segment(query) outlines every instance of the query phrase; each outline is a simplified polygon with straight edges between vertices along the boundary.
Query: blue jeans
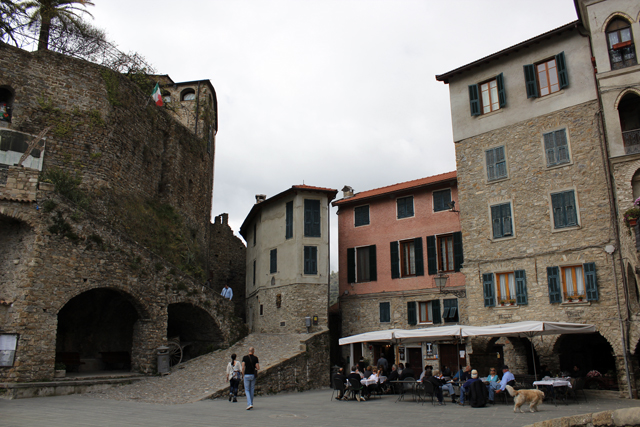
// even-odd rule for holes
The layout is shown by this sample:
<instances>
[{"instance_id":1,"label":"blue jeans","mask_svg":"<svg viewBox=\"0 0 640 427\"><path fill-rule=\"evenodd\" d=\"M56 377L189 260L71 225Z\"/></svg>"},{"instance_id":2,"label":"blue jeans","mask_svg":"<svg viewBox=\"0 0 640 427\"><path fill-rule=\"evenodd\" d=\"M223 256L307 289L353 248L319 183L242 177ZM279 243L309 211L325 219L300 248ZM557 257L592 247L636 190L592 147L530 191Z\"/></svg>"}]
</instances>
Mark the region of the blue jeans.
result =
<instances>
[{"instance_id":1,"label":"blue jeans","mask_svg":"<svg viewBox=\"0 0 640 427\"><path fill-rule=\"evenodd\" d=\"M497 382L492 382L490 383L489 392L489 400L492 401L494 400L495 392L496 390L500 390L501 388L501 384ZM506 389L505 391L501 391L501 393L506 392Z\"/></svg>"},{"instance_id":2,"label":"blue jeans","mask_svg":"<svg viewBox=\"0 0 640 427\"><path fill-rule=\"evenodd\" d=\"M230 394L231 394L235 397L237 397L238 392L239 380L237 379L233 379L233 377L230 381Z\"/></svg>"},{"instance_id":3,"label":"blue jeans","mask_svg":"<svg viewBox=\"0 0 640 427\"><path fill-rule=\"evenodd\" d=\"M459 402L462 404L464 404L465 393L468 391L464 386L463 384L460 388L460 397Z\"/></svg>"},{"instance_id":4,"label":"blue jeans","mask_svg":"<svg viewBox=\"0 0 640 427\"><path fill-rule=\"evenodd\" d=\"M247 402L248 406L253 406L254 391L256 380L255 375L251 374L249 374L244 376L244 383L245 393L247 398Z\"/></svg>"}]
</instances>

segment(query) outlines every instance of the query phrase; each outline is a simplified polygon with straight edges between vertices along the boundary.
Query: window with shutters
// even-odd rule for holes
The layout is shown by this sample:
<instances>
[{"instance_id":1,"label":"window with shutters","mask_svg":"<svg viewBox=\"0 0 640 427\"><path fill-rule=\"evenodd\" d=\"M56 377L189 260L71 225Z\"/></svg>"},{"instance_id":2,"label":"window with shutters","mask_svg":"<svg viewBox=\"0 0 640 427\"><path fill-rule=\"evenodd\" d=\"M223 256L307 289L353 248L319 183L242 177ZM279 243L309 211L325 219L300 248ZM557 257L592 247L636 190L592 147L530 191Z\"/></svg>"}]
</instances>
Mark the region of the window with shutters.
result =
<instances>
[{"instance_id":1,"label":"window with shutters","mask_svg":"<svg viewBox=\"0 0 640 427\"><path fill-rule=\"evenodd\" d=\"M584 277L582 264L578 266L561 267L561 277L563 293L563 300L566 302L577 302L582 300L586 300L585 278Z\"/></svg>"},{"instance_id":2,"label":"window with shutters","mask_svg":"<svg viewBox=\"0 0 640 427\"><path fill-rule=\"evenodd\" d=\"M371 247L364 247L356 248L356 282L367 282L371 280L371 264L370 253ZM373 248L375 249L375 245Z\"/></svg>"},{"instance_id":3,"label":"window with shutters","mask_svg":"<svg viewBox=\"0 0 640 427\"><path fill-rule=\"evenodd\" d=\"M567 139L566 129L561 129L552 132L544 133L543 138L547 164L547 167L550 167L568 163L570 162L570 157Z\"/></svg>"},{"instance_id":4,"label":"window with shutters","mask_svg":"<svg viewBox=\"0 0 640 427\"><path fill-rule=\"evenodd\" d=\"M504 87L504 79L502 73L491 80L469 86L470 109L472 116L477 116L499 110L500 108L504 108L506 104L506 93Z\"/></svg>"},{"instance_id":5,"label":"window with shutters","mask_svg":"<svg viewBox=\"0 0 640 427\"><path fill-rule=\"evenodd\" d=\"M367 204L366 206L362 206L354 208L354 215L355 227L364 226L362 225L367 225L370 223L369 214L369 207Z\"/></svg>"},{"instance_id":6,"label":"window with shutters","mask_svg":"<svg viewBox=\"0 0 640 427\"><path fill-rule=\"evenodd\" d=\"M409 197L397 198L397 218L399 219L406 218L414 216L414 211L413 196L407 196Z\"/></svg>"},{"instance_id":7,"label":"window with shutters","mask_svg":"<svg viewBox=\"0 0 640 427\"><path fill-rule=\"evenodd\" d=\"M293 201L291 201L286 203L285 228L285 238L288 239L293 238Z\"/></svg>"},{"instance_id":8,"label":"window with shutters","mask_svg":"<svg viewBox=\"0 0 640 427\"><path fill-rule=\"evenodd\" d=\"M482 106L482 110L483 114L498 110L500 106L498 95L498 89L497 80L494 79L484 83L480 84L480 97Z\"/></svg>"},{"instance_id":9,"label":"window with shutters","mask_svg":"<svg viewBox=\"0 0 640 427\"><path fill-rule=\"evenodd\" d=\"M453 235L445 235L443 236L437 236L437 243L438 265L438 271L445 272L451 272L455 271L454 254L454 248Z\"/></svg>"},{"instance_id":10,"label":"window with shutters","mask_svg":"<svg viewBox=\"0 0 640 427\"><path fill-rule=\"evenodd\" d=\"M390 322L390 302L382 302L379 304L380 322L382 323L386 323Z\"/></svg>"},{"instance_id":11,"label":"window with shutters","mask_svg":"<svg viewBox=\"0 0 640 427\"><path fill-rule=\"evenodd\" d=\"M416 275L416 266L415 247L415 243L413 239L412 240L400 242L400 255L401 277L407 277Z\"/></svg>"},{"instance_id":12,"label":"window with shutters","mask_svg":"<svg viewBox=\"0 0 640 427\"><path fill-rule=\"evenodd\" d=\"M505 146L500 146L485 151L486 166L487 172L487 177L488 181L493 181L507 177L507 169L505 153Z\"/></svg>"},{"instance_id":13,"label":"window with shutters","mask_svg":"<svg viewBox=\"0 0 640 427\"><path fill-rule=\"evenodd\" d=\"M497 239L514 236L512 220L511 203L505 203L503 204L491 206L492 235L493 239Z\"/></svg>"},{"instance_id":14,"label":"window with shutters","mask_svg":"<svg viewBox=\"0 0 640 427\"><path fill-rule=\"evenodd\" d=\"M509 272L491 273L483 274L483 281L484 303L484 307L503 306L509 306L524 305L528 304L528 299L526 279L526 274L525 270L517 270Z\"/></svg>"},{"instance_id":15,"label":"window with shutters","mask_svg":"<svg viewBox=\"0 0 640 427\"><path fill-rule=\"evenodd\" d=\"M427 302L418 302L418 323L424 324L425 323L433 323L433 304L432 306L433 301L429 301ZM439 300L438 303L439 305Z\"/></svg>"},{"instance_id":16,"label":"window with shutters","mask_svg":"<svg viewBox=\"0 0 640 427\"><path fill-rule=\"evenodd\" d=\"M304 275L313 275L317 274L317 247L313 246L304 246Z\"/></svg>"},{"instance_id":17,"label":"window with shutters","mask_svg":"<svg viewBox=\"0 0 640 427\"><path fill-rule=\"evenodd\" d=\"M320 201L316 200L304 199L304 237L321 237L320 216Z\"/></svg>"},{"instance_id":18,"label":"window with shutters","mask_svg":"<svg viewBox=\"0 0 640 427\"><path fill-rule=\"evenodd\" d=\"M445 189L447 190L433 191L433 208L434 212L444 211L450 209L449 205L451 202L451 189Z\"/></svg>"},{"instance_id":19,"label":"window with shutters","mask_svg":"<svg viewBox=\"0 0 640 427\"><path fill-rule=\"evenodd\" d=\"M439 272L459 272L462 267L464 260L462 240L462 236L461 232L455 232L451 234L445 234L437 236L427 236L426 240L427 252L428 275L435 275Z\"/></svg>"},{"instance_id":20,"label":"window with shutters","mask_svg":"<svg viewBox=\"0 0 640 427\"><path fill-rule=\"evenodd\" d=\"M459 322L458 309L458 299L444 299L443 302L442 318L445 323L455 322Z\"/></svg>"},{"instance_id":21,"label":"window with shutters","mask_svg":"<svg viewBox=\"0 0 640 427\"><path fill-rule=\"evenodd\" d=\"M574 190L573 190L551 194L551 200L553 220L555 229L559 229L578 226L577 210Z\"/></svg>"},{"instance_id":22,"label":"window with shutters","mask_svg":"<svg viewBox=\"0 0 640 427\"><path fill-rule=\"evenodd\" d=\"M398 242L398 241L390 242L390 250L391 278L394 279L403 277L424 276L423 244L421 236L417 238Z\"/></svg>"},{"instance_id":23,"label":"window with shutters","mask_svg":"<svg viewBox=\"0 0 640 427\"><path fill-rule=\"evenodd\" d=\"M569 86L568 74L564 52L562 52L554 57L535 64L529 64L524 66L524 70L526 87L527 97L532 98L543 97L559 91L564 88Z\"/></svg>"},{"instance_id":24,"label":"window with shutters","mask_svg":"<svg viewBox=\"0 0 640 427\"><path fill-rule=\"evenodd\" d=\"M637 60L632 31L631 26L627 21L620 18L616 18L609 23L606 30L607 38L607 45L610 59L611 69L614 70L632 66L637 64Z\"/></svg>"},{"instance_id":25,"label":"window with shutters","mask_svg":"<svg viewBox=\"0 0 640 427\"><path fill-rule=\"evenodd\" d=\"M516 299L515 298L516 291L515 284L515 276L514 272L510 272L506 273L496 273L496 299L498 304L502 305L515 304Z\"/></svg>"},{"instance_id":26,"label":"window with shutters","mask_svg":"<svg viewBox=\"0 0 640 427\"><path fill-rule=\"evenodd\" d=\"M359 283L373 281L377 281L376 252L376 246L374 245L347 249L347 259L348 283Z\"/></svg>"},{"instance_id":27,"label":"window with shutters","mask_svg":"<svg viewBox=\"0 0 640 427\"><path fill-rule=\"evenodd\" d=\"M599 301L599 295L595 263L587 263L579 265L556 267L547 267L547 271L550 303L569 303L585 301Z\"/></svg>"},{"instance_id":28,"label":"window with shutters","mask_svg":"<svg viewBox=\"0 0 640 427\"><path fill-rule=\"evenodd\" d=\"M272 249L270 252L270 274L278 273L277 272L277 249Z\"/></svg>"}]
</instances>

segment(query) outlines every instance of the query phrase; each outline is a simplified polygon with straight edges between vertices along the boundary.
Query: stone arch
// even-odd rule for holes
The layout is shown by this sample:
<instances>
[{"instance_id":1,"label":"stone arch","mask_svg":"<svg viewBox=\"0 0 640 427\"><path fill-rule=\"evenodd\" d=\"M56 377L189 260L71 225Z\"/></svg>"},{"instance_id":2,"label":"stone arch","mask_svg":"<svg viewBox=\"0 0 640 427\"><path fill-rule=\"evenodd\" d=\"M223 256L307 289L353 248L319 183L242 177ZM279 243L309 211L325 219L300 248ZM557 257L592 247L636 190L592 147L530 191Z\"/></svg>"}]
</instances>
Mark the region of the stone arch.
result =
<instances>
[{"instance_id":1,"label":"stone arch","mask_svg":"<svg viewBox=\"0 0 640 427\"><path fill-rule=\"evenodd\" d=\"M88 291L101 288L108 289L118 292L130 303L134 306L139 315L140 319L147 320L151 319L151 311L149 307L143 303L144 300L143 295L138 295L135 290L119 284L110 284L106 286L103 284L90 281L87 279L83 279L83 285L72 287L68 291L63 297L52 304L52 313L57 315L62 308L72 299Z\"/></svg>"},{"instance_id":2,"label":"stone arch","mask_svg":"<svg viewBox=\"0 0 640 427\"><path fill-rule=\"evenodd\" d=\"M631 87L627 88L626 88L619 93L614 103L614 107L617 111L618 110L621 100L626 96L630 94L634 94L638 96L640 96L640 90Z\"/></svg>"},{"instance_id":3,"label":"stone arch","mask_svg":"<svg viewBox=\"0 0 640 427\"><path fill-rule=\"evenodd\" d=\"M602 374L613 373L612 377L612 382L617 384L618 375L623 373L619 361L615 348L604 335L598 332L591 334L584 334L562 335L557 339L554 348L554 352L560 355L560 369L564 372L571 373L574 366L578 366L583 376L588 372L592 370L597 370ZM601 385L594 383L593 388L601 388Z\"/></svg>"},{"instance_id":4,"label":"stone arch","mask_svg":"<svg viewBox=\"0 0 640 427\"><path fill-rule=\"evenodd\" d=\"M603 23L601 30L602 33L605 33L611 21L615 19L622 19L627 21L631 24L632 24L638 21L633 19L634 18L627 14L623 12L617 12L613 13L609 15ZM640 19L640 14L639 17Z\"/></svg>"},{"instance_id":5,"label":"stone arch","mask_svg":"<svg viewBox=\"0 0 640 427\"><path fill-rule=\"evenodd\" d=\"M219 320L206 309L192 302L181 301L170 303L167 307L168 320L167 321L167 337L170 341L178 339L183 345L183 361L187 360L223 347L226 343L226 338L220 326ZM185 347L184 343L188 343Z\"/></svg>"},{"instance_id":6,"label":"stone arch","mask_svg":"<svg viewBox=\"0 0 640 427\"><path fill-rule=\"evenodd\" d=\"M180 101L186 101L195 100L196 94L194 89L192 88L187 88L183 90L182 90L180 94Z\"/></svg>"},{"instance_id":7,"label":"stone arch","mask_svg":"<svg viewBox=\"0 0 640 427\"><path fill-rule=\"evenodd\" d=\"M621 133L626 154L632 154L640 152L640 92L628 89L622 92L616 101L616 108L618 112Z\"/></svg>"}]
</instances>

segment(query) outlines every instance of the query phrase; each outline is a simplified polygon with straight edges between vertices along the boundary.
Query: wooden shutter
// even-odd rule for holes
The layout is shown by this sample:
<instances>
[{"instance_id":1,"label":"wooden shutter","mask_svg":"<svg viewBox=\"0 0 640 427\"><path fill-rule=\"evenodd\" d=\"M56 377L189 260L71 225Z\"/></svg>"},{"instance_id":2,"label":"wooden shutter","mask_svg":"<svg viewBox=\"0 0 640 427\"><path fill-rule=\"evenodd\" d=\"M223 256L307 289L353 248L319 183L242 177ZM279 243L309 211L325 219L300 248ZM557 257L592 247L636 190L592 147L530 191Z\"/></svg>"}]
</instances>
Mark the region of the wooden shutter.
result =
<instances>
[{"instance_id":1,"label":"wooden shutter","mask_svg":"<svg viewBox=\"0 0 640 427\"><path fill-rule=\"evenodd\" d=\"M471 116L477 116L481 114L480 108L479 93L478 84L474 85L469 85L469 92L470 106Z\"/></svg>"},{"instance_id":2,"label":"wooden shutter","mask_svg":"<svg viewBox=\"0 0 640 427\"><path fill-rule=\"evenodd\" d=\"M599 295L597 281L596 268L595 263L585 263L583 266L584 270L585 280L585 286L587 301L599 301Z\"/></svg>"},{"instance_id":3,"label":"wooden shutter","mask_svg":"<svg viewBox=\"0 0 640 427\"><path fill-rule=\"evenodd\" d=\"M504 146L495 148L495 178L503 178L507 176Z\"/></svg>"},{"instance_id":4,"label":"wooden shutter","mask_svg":"<svg viewBox=\"0 0 640 427\"><path fill-rule=\"evenodd\" d=\"M407 217L413 217L414 215L413 196L406 198L406 211Z\"/></svg>"},{"instance_id":5,"label":"wooden shutter","mask_svg":"<svg viewBox=\"0 0 640 427\"><path fill-rule=\"evenodd\" d=\"M492 224L493 232L493 238L499 238L503 237L502 234L501 208L499 204L498 206L492 206L491 209Z\"/></svg>"},{"instance_id":6,"label":"wooden shutter","mask_svg":"<svg viewBox=\"0 0 640 427\"><path fill-rule=\"evenodd\" d=\"M437 259L436 240L436 236L427 236L426 239L427 250L428 272L429 275L433 275L437 274Z\"/></svg>"},{"instance_id":7,"label":"wooden shutter","mask_svg":"<svg viewBox=\"0 0 640 427\"><path fill-rule=\"evenodd\" d=\"M375 245L371 245L370 247L369 245L369 258L370 266L369 264L370 270L370 281L376 281L377 279L376 253L376 247Z\"/></svg>"},{"instance_id":8,"label":"wooden shutter","mask_svg":"<svg viewBox=\"0 0 640 427\"><path fill-rule=\"evenodd\" d=\"M270 273L272 274L277 272L277 249L272 249L270 252Z\"/></svg>"},{"instance_id":9,"label":"wooden shutter","mask_svg":"<svg viewBox=\"0 0 640 427\"><path fill-rule=\"evenodd\" d=\"M495 156L495 149L490 149L485 152L486 157L487 179L490 181L496 179Z\"/></svg>"},{"instance_id":10,"label":"wooden shutter","mask_svg":"<svg viewBox=\"0 0 640 427\"><path fill-rule=\"evenodd\" d=\"M424 276L424 269L423 252L422 239L423 238L419 237L414 239L414 243L415 265L415 272L416 276Z\"/></svg>"},{"instance_id":11,"label":"wooden shutter","mask_svg":"<svg viewBox=\"0 0 640 427\"><path fill-rule=\"evenodd\" d=\"M546 155L547 157L547 166L551 166L557 164L556 153L554 133L550 132L543 135Z\"/></svg>"},{"instance_id":12,"label":"wooden shutter","mask_svg":"<svg viewBox=\"0 0 640 427\"><path fill-rule=\"evenodd\" d=\"M396 240L395 242L390 242L390 247L391 275L392 279L399 278L400 276L399 252L399 244Z\"/></svg>"},{"instance_id":13,"label":"wooden shutter","mask_svg":"<svg viewBox=\"0 0 640 427\"><path fill-rule=\"evenodd\" d=\"M566 215L566 221L565 226L573 226L577 225L577 216L575 200L575 194L573 190L564 193L564 207Z\"/></svg>"},{"instance_id":14,"label":"wooden shutter","mask_svg":"<svg viewBox=\"0 0 640 427\"><path fill-rule=\"evenodd\" d=\"M556 158L558 163L564 163L569 162L569 155L568 146L567 142L566 129L562 129L554 132L554 137L556 149L557 156Z\"/></svg>"},{"instance_id":15,"label":"wooden shutter","mask_svg":"<svg viewBox=\"0 0 640 427\"><path fill-rule=\"evenodd\" d=\"M538 98L538 90L536 78L535 66L532 64L524 65L524 71L526 88L527 98Z\"/></svg>"},{"instance_id":16,"label":"wooden shutter","mask_svg":"<svg viewBox=\"0 0 640 427\"><path fill-rule=\"evenodd\" d=\"M305 199L304 202L305 209L304 218L304 235L307 237L320 237L320 200L309 200Z\"/></svg>"},{"instance_id":17,"label":"wooden shutter","mask_svg":"<svg viewBox=\"0 0 640 427\"><path fill-rule=\"evenodd\" d=\"M443 302L442 318L446 321L446 320L449 316L450 308L450 300L445 299Z\"/></svg>"},{"instance_id":18,"label":"wooden shutter","mask_svg":"<svg viewBox=\"0 0 640 427\"><path fill-rule=\"evenodd\" d=\"M433 318L432 321L434 324L438 324L442 323L441 313L440 306L440 300L433 300L431 301L432 307L432 314Z\"/></svg>"},{"instance_id":19,"label":"wooden shutter","mask_svg":"<svg viewBox=\"0 0 640 427\"><path fill-rule=\"evenodd\" d=\"M549 294L550 303L562 303L562 297L560 288L559 273L559 267L547 267L548 284Z\"/></svg>"},{"instance_id":20,"label":"wooden shutter","mask_svg":"<svg viewBox=\"0 0 640 427\"><path fill-rule=\"evenodd\" d=\"M399 198L401 199L397 199L397 218L404 218L408 216L407 214L406 207L406 199L404 198Z\"/></svg>"},{"instance_id":21,"label":"wooden shutter","mask_svg":"<svg viewBox=\"0 0 640 427\"><path fill-rule=\"evenodd\" d=\"M564 227L566 223L565 218L564 211L563 206L564 208L564 198L562 193L551 194L552 203L552 207L554 220L554 228L560 228Z\"/></svg>"},{"instance_id":22,"label":"wooden shutter","mask_svg":"<svg viewBox=\"0 0 640 427\"><path fill-rule=\"evenodd\" d=\"M390 303L388 302L383 302L379 304L380 314L380 322L390 322Z\"/></svg>"},{"instance_id":23,"label":"wooden shutter","mask_svg":"<svg viewBox=\"0 0 640 427\"><path fill-rule=\"evenodd\" d=\"M555 56L556 64L558 73L559 81L559 85L560 89L564 88L569 86L568 72L566 64L564 52L562 52Z\"/></svg>"},{"instance_id":24,"label":"wooden shutter","mask_svg":"<svg viewBox=\"0 0 640 427\"><path fill-rule=\"evenodd\" d=\"M356 265L355 252L355 248L347 248L347 279L348 283L356 283Z\"/></svg>"},{"instance_id":25,"label":"wooden shutter","mask_svg":"<svg viewBox=\"0 0 640 427\"><path fill-rule=\"evenodd\" d=\"M416 302L414 301L410 301L412 302L407 302L407 314L408 324L411 325L416 325L417 323Z\"/></svg>"},{"instance_id":26,"label":"wooden shutter","mask_svg":"<svg viewBox=\"0 0 640 427\"><path fill-rule=\"evenodd\" d=\"M494 277L493 273L483 274L483 279L484 301L484 307L491 307L495 306L494 287Z\"/></svg>"},{"instance_id":27,"label":"wooden shutter","mask_svg":"<svg viewBox=\"0 0 640 427\"><path fill-rule=\"evenodd\" d=\"M453 235L454 264L454 271L459 272L463 265L464 260L462 238L462 232L454 232Z\"/></svg>"},{"instance_id":28,"label":"wooden shutter","mask_svg":"<svg viewBox=\"0 0 640 427\"><path fill-rule=\"evenodd\" d=\"M516 270L515 273L516 295L516 303L519 305L524 305L528 304L527 292L526 281L526 274L525 270Z\"/></svg>"},{"instance_id":29,"label":"wooden shutter","mask_svg":"<svg viewBox=\"0 0 640 427\"><path fill-rule=\"evenodd\" d=\"M286 227L285 238L288 239L293 237L293 201L286 203Z\"/></svg>"},{"instance_id":30,"label":"wooden shutter","mask_svg":"<svg viewBox=\"0 0 640 427\"><path fill-rule=\"evenodd\" d=\"M313 246L304 246L304 274L317 274L317 247Z\"/></svg>"},{"instance_id":31,"label":"wooden shutter","mask_svg":"<svg viewBox=\"0 0 640 427\"><path fill-rule=\"evenodd\" d=\"M453 321L457 321L458 299L452 299L447 301L451 302L450 303L449 318Z\"/></svg>"},{"instance_id":32,"label":"wooden shutter","mask_svg":"<svg viewBox=\"0 0 640 427\"><path fill-rule=\"evenodd\" d=\"M500 108L504 108L506 105L506 92L504 86L504 82L503 73L500 73L496 78L498 91L499 103Z\"/></svg>"}]
</instances>

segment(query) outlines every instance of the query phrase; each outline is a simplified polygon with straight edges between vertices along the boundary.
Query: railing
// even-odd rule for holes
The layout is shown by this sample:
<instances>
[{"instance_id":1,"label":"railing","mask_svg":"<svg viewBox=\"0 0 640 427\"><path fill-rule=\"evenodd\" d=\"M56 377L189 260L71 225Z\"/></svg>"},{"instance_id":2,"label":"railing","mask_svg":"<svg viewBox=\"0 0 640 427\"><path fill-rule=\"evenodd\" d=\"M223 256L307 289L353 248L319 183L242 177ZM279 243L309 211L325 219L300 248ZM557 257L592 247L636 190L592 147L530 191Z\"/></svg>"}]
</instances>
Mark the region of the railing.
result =
<instances>
[{"instance_id":1,"label":"railing","mask_svg":"<svg viewBox=\"0 0 640 427\"><path fill-rule=\"evenodd\" d=\"M635 154L640 153L640 129L631 130L622 132L623 139L625 150L625 154Z\"/></svg>"}]
</instances>

